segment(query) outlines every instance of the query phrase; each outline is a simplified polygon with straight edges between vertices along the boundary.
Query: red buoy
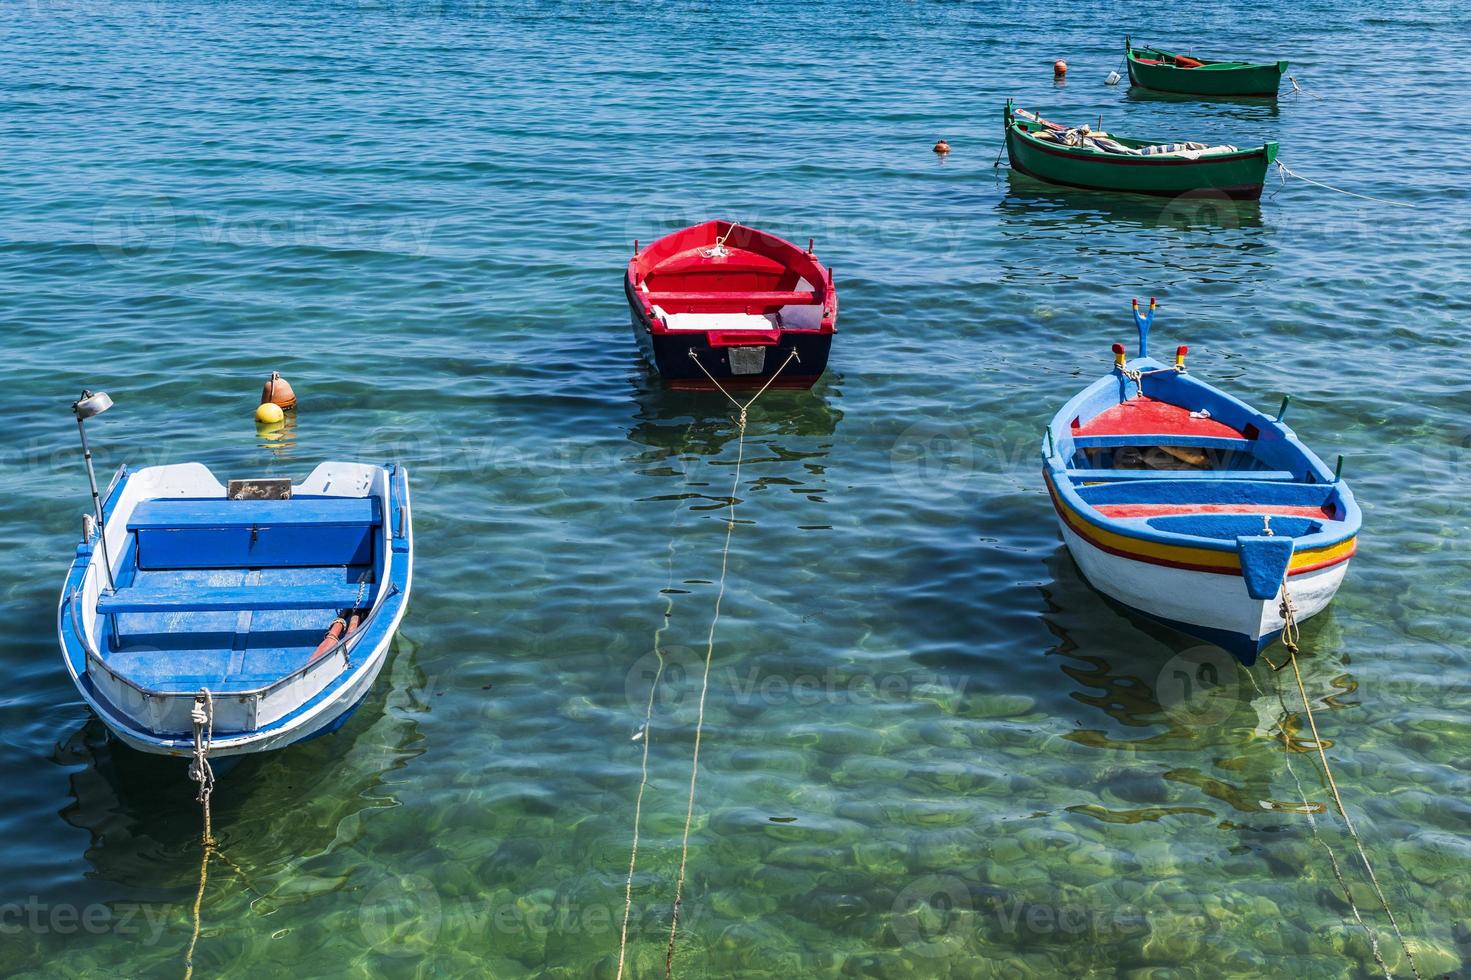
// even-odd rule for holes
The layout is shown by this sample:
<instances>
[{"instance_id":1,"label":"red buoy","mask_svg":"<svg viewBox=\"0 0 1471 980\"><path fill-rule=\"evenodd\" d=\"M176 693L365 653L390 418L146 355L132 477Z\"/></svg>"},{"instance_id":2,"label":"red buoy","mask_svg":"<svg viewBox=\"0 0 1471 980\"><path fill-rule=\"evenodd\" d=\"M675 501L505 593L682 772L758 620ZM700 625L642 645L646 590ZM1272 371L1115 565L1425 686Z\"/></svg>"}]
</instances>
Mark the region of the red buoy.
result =
<instances>
[{"instance_id":1,"label":"red buoy","mask_svg":"<svg viewBox=\"0 0 1471 980\"><path fill-rule=\"evenodd\" d=\"M1054 75L1058 77L1064 76L1067 72L1068 69L1067 64L1063 59L1057 59L1054 64Z\"/></svg>"}]
</instances>

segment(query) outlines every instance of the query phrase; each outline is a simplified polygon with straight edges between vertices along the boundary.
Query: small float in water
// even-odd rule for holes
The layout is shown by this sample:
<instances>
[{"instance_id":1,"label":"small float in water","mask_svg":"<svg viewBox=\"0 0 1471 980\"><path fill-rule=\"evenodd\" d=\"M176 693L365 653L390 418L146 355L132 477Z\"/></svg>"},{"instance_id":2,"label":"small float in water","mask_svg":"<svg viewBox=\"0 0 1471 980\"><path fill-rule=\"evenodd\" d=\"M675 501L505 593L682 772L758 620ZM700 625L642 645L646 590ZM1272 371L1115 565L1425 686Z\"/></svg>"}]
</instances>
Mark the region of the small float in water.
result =
<instances>
[{"instance_id":1,"label":"small float in water","mask_svg":"<svg viewBox=\"0 0 1471 980\"><path fill-rule=\"evenodd\" d=\"M668 235L635 252L626 271L625 286L635 337L644 358L676 388L772 384L789 387L811 387L825 370L835 329L838 303L831 270L818 261L810 244L806 251L778 237L728 221L709 221Z\"/></svg>"},{"instance_id":2,"label":"small float in water","mask_svg":"<svg viewBox=\"0 0 1471 980\"><path fill-rule=\"evenodd\" d=\"M98 493L83 422L113 405L105 393L85 393L75 406L94 501L60 598L58 625L63 660L84 700L115 735L136 750L178 756L194 754L199 710L208 710L212 757L272 750L337 729L362 700L378 675L408 602L412 573L412 539L407 474L402 466L324 461L300 485L281 478L221 483L199 462L119 470L104 495Z\"/></svg>"},{"instance_id":3,"label":"small float in water","mask_svg":"<svg viewBox=\"0 0 1471 980\"><path fill-rule=\"evenodd\" d=\"M1354 553L1362 516L1348 487L1277 417L1271 417L1185 372L1183 346L1171 366L1148 357L1147 340L1156 305L1152 299L1147 316L1135 309L1141 356L1126 361L1123 345L1115 345L1115 368L1069 401L1050 423L1043 446L1044 476L1067 547L1088 582L1109 597L1185 633L1223 647L1248 665L1283 631L1283 589L1288 589L1297 622L1324 610L1336 594Z\"/></svg>"},{"instance_id":4,"label":"small float in water","mask_svg":"<svg viewBox=\"0 0 1471 980\"><path fill-rule=\"evenodd\" d=\"M1091 130L1087 126L1067 127L1018 108L1009 100L1005 107L1006 150L1012 169L1044 181L1087 189L1164 196L1175 196L1205 192L1243 200L1260 199L1269 165L1276 159L1279 144L1272 142L1244 150L1228 145L1212 145L1196 142L1168 142L1127 137Z\"/></svg>"},{"instance_id":5,"label":"small float in water","mask_svg":"<svg viewBox=\"0 0 1471 980\"><path fill-rule=\"evenodd\" d=\"M1190 95L1276 98L1288 64L1285 60L1258 64L1235 61L1217 61L1170 53L1154 47L1135 47L1126 35L1126 58L1129 76L1132 85L1159 91Z\"/></svg>"}]
</instances>

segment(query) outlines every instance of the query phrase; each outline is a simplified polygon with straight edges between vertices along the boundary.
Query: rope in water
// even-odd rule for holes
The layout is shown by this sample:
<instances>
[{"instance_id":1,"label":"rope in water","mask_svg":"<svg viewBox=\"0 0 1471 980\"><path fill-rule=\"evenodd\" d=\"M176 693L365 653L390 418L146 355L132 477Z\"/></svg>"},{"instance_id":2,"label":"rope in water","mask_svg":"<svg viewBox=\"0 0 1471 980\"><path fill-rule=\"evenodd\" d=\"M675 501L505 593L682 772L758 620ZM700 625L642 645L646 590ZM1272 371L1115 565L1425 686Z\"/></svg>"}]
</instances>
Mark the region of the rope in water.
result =
<instances>
[{"instance_id":1,"label":"rope in water","mask_svg":"<svg viewBox=\"0 0 1471 980\"><path fill-rule=\"evenodd\" d=\"M1309 91L1303 89L1298 83L1293 75L1289 74L1286 76L1293 87L1293 94L1305 95L1323 102L1323 97Z\"/></svg>"},{"instance_id":2,"label":"rope in water","mask_svg":"<svg viewBox=\"0 0 1471 980\"><path fill-rule=\"evenodd\" d=\"M1281 609L1284 624L1281 636L1288 653L1298 689L1327 784L1331 791L1336 806L1352 840L1374 891L1409 962L1412 974L1419 980L1421 976L1413 954L1387 901L1359 835L1345 807L1318 730L1297 659L1300 637L1295 608L1284 576ZM1285 665L1271 665L1275 671ZM1384 961L1380 959L1379 964L1387 970Z\"/></svg>"},{"instance_id":3,"label":"rope in water","mask_svg":"<svg viewBox=\"0 0 1471 980\"><path fill-rule=\"evenodd\" d=\"M670 626L673 610L673 597L671 591L673 579L674 536L670 533L668 555L669 580L665 590L666 607L661 624L654 632L653 645L658 663L651 685L644 719L640 734L642 740L641 779L636 799L633 834L625 893L625 907L621 926L617 978L621 980L625 969L628 927L631 915L633 884L639 847L642 803L648 783L648 762L650 749L652 716L657 692L666 664L662 647L662 636Z\"/></svg>"},{"instance_id":4,"label":"rope in water","mask_svg":"<svg viewBox=\"0 0 1471 980\"><path fill-rule=\"evenodd\" d=\"M1280 161L1275 161L1282 181L1285 185L1285 177L1289 175L1313 185L1355 198L1377 203L1411 209L1416 209L1416 205L1351 192L1301 175L1293 171Z\"/></svg>"},{"instance_id":5,"label":"rope in water","mask_svg":"<svg viewBox=\"0 0 1471 980\"><path fill-rule=\"evenodd\" d=\"M213 711L212 693L206 688L202 688L194 703L191 713L194 746L193 757L188 772L189 778L199 783L197 800L202 806L203 828L202 849L199 882L192 910L192 933L185 957L185 980L190 980L193 974L193 958L201 930L201 910L207 882L208 863L214 847L210 802L214 786L214 774L207 757L212 747Z\"/></svg>"},{"instance_id":6,"label":"rope in water","mask_svg":"<svg viewBox=\"0 0 1471 980\"><path fill-rule=\"evenodd\" d=\"M735 514L744 454L744 441L749 409L794 359L799 359L794 346L787 358L767 382L744 404L735 399L704 366L695 351L690 350L690 356L710 380L738 409L738 451L729 503L729 509L714 611L707 639L707 651L704 659L693 750L687 808L683 829L680 862L676 880L665 966L666 980L672 976L683 887L686 875L689 843L698 773L698 767L714 642L726 585L730 546L735 525Z\"/></svg>"},{"instance_id":7,"label":"rope in water","mask_svg":"<svg viewBox=\"0 0 1471 980\"><path fill-rule=\"evenodd\" d=\"M1314 811L1315 804L1309 802L1304 788L1291 762L1292 747L1285 720L1290 716L1277 674L1273 671L1274 690L1283 714L1283 719L1278 730L1286 750L1284 757L1287 769L1297 789L1302 809L1292 812L1300 812L1308 817L1313 838L1327 853L1335 878L1355 919L1363 930L1370 944L1373 957L1388 980L1392 975L1382 956L1377 938L1360 913L1336 856L1330 845L1319 833ZM1260 696L1267 697L1252 672L1246 671L1247 676Z\"/></svg>"}]
</instances>

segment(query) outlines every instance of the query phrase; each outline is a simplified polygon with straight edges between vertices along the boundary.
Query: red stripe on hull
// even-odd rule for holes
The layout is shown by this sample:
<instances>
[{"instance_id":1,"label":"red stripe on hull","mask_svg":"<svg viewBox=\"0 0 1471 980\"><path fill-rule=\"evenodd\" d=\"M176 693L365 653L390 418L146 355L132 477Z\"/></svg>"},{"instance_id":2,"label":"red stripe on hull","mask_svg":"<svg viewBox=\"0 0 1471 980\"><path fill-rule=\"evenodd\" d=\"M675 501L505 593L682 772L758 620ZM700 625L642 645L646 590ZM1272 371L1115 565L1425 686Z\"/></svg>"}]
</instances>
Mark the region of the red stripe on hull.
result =
<instances>
[{"instance_id":1,"label":"red stripe on hull","mask_svg":"<svg viewBox=\"0 0 1471 980\"><path fill-rule=\"evenodd\" d=\"M1100 542L1090 532L1091 525L1076 516L1061 502L1049 478L1047 482L1049 494L1056 512L1063 523L1093 547L1106 553L1137 562L1180 569L1241 577L1240 570L1176 561L1122 550ZM1289 577L1323 569L1351 559L1357 553L1357 542L1348 553L1314 564L1289 569ZM1232 553L1223 551L1223 555Z\"/></svg>"}]
</instances>

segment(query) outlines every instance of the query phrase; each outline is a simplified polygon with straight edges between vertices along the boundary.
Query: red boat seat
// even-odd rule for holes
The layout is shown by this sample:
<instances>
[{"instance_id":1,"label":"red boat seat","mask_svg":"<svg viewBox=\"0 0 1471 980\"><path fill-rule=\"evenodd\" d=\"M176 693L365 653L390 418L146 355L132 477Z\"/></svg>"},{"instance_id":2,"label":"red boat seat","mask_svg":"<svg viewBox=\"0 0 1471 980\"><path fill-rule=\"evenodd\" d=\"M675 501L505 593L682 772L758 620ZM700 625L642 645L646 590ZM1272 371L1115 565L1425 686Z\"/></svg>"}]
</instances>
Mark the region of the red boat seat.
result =
<instances>
[{"instance_id":1,"label":"red boat seat","mask_svg":"<svg viewBox=\"0 0 1471 980\"><path fill-rule=\"evenodd\" d=\"M652 291L643 293L650 303L661 305L687 303L709 304L713 303L779 305L810 305L818 302L815 291L733 291L711 292L681 291Z\"/></svg>"}]
</instances>

